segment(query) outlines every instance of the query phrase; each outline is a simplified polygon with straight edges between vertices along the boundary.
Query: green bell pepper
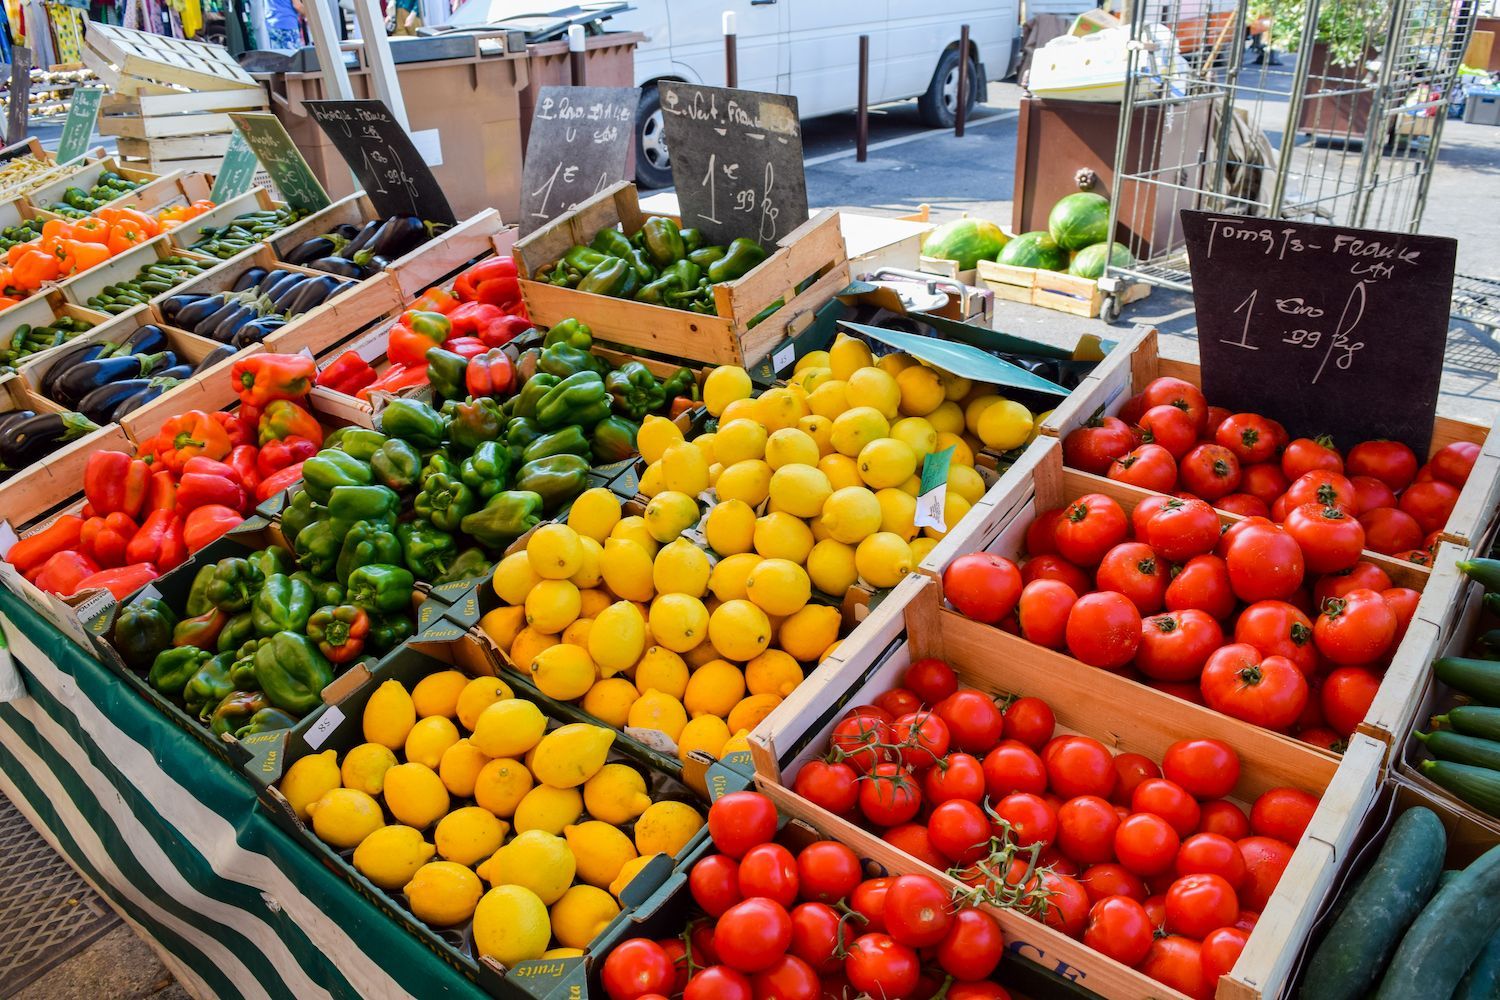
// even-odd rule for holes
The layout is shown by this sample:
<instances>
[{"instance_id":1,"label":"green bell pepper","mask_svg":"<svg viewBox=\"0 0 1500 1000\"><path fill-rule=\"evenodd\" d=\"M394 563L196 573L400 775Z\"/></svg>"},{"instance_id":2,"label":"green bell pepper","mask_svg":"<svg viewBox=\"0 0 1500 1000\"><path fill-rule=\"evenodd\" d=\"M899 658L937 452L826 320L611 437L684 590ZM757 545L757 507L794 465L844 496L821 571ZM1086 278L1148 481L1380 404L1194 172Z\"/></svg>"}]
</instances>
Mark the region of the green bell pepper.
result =
<instances>
[{"instance_id":1,"label":"green bell pepper","mask_svg":"<svg viewBox=\"0 0 1500 1000\"><path fill-rule=\"evenodd\" d=\"M444 531L455 531L464 517L475 509L476 501L473 492L458 478L440 474L429 479L423 491L415 498L414 509L418 516L424 518L435 527Z\"/></svg>"},{"instance_id":2,"label":"green bell pepper","mask_svg":"<svg viewBox=\"0 0 1500 1000\"><path fill-rule=\"evenodd\" d=\"M207 650L215 650L219 636L230 619L229 615L220 609L211 607L209 611L197 616L180 620L173 629L172 638L172 646L191 646Z\"/></svg>"},{"instance_id":3,"label":"green bell pepper","mask_svg":"<svg viewBox=\"0 0 1500 1000\"><path fill-rule=\"evenodd\" d=\"M207 591L214 574L214 564L204 564L195 575L184 609L184 615L191 617L199 616L213 607L213 603L209 600Z\"/></svg>"},{"instance_id":4,"label":"green bell pepper","mask_svg":"<svg viewBox=\"0 0 1500 1000\"><path fill-rule=\"evenodd\" d=\"M582 275L580 271L567 265L564 259L560 258L549 265L544 265L539 273L546 282L555 286L572 288L576 286Z\"/></svg>"},{"instance_id":5,"label":"green bell pepper","mask_svg":"<svg viewBox=\"0 0 1500 1000\"><path fill-rule=\"evenodd\" d=\"M679 233L685 247L685 251L689 254L698 249L703 245L703 235L700 229L694 227L680 229Z\"/></svg>"},{"instance_id":6,"label":"green bell pepper","mask_svg":"<svg viewBox=\"0 0 1500 1000\"><path fill-rule=\"evenodd\" d=\"M621 293L621 297L631 297L640 286L655 280L658 275L657 269L643 248L634 248L627 259L631 267L631 278L627 280L627 289Z\"/></svg>"},{"instance_id":7,"label":"green bell pepper","mask_svg":"<svg viewBox=\"0 0 1500 1000\"><path fill-rule=\"evenodd\" d=\"M280 709L273 707L267 707L255 712L250 718L247 724L232 732L236 739L242 739L248 735L292 728L300 719Z\"/></svg>"},{"instance_id":8,"label":"green bell pepper","mask_svg":"<svg viewBox=\"0 0 1500 1000\"><path fill-rule=\"evenodd\" d=\"M576 287L579 292L622 297L626 295L631 284L635 284L634 275L629 262L621 258L608 258L588 271Z\"/></svg>"},{"instance_id":9,"label":"green bell pepper","mask_svg":"<svg viewBox=\"0 0 1500 1000\"><path fill-rule=\"evenodd\" d=\"M626 258L634 248L629 238L617 228L608 227L596 233L590 245L593 250L611 257Z\"/></svg>"},{"instance_id":10,"label":"green bell pepper","mask_svg":"<svg viewBox=\"0 0 1500 1000\"><path fill-rule=\"evenodd\" d=\"M369 521L356 521L343 539L335 570L337 580L347 588L349 579L354 570L360 566L375 563L394 563L402 560L402 547L397 535L388 525Z\"/></svg>"},{"instance_id":11,"label":"green bell pepper","mask_svg":"<svg viewBox=\"0 0 1500 1000\"><path fill-rule=\"evenodd\" d=\"M663 405L669 404L676 399L685 397L696 401L699 397L699 389L696 377L693 371L685 367L680 367L662 383Z\"/></svg>"},{"instance_id":12,"label":"green bell pepper","mask_svg":"<svg viewBox=\"0 0 1500 1000\"><path fill-rule=\"evenodd\" d=\"M523 385L538 372L538 365L542 349L538 347L530 347L520 353L514 365L515 385Z\"/></svg>"},{"instance_id":13,"label":"green bell pepper","mask_svg":"<svg viewBox=\"0 0 1500 1000\"><path fill-rule=\"evenodd\" d=\"M568 423L590 426L609 414L609 396L601 376L595 371L581 371L564 379L550 389L537 403L536 420L543 429L553 429Z\"/></svg>"},{"instance_id":14,"label":"green bell pepper","mask_svg":"<svg viewBox=\"0 0 1500 1000\"><path fill-rule=\"evenodd\" d=\"M147 678L149 684L159 692L174 697L181 696L186 685L199 668L214 657L212 652L193 646L182 646L163 650L154 659Z\"/></svg>"},{"instance_id":15,"label":"green bell pepper","mask_svg":"<svg viewBox=\"0 0 1500 1000\"><path fill-rule=\"evenodd\" d=\"M622 461L636 454L639 425L621 416L611 416L595 425L592 434L592 457L597 464L607 464Z\"/></svg>"},{"instance_id":16,"label":"green bell pepper","mask_svg":"<svg viewBox=\"0 0 1500 1000\"><path fill-rule=\"evenodd\" d=\"M431 476L440 473L456 477L459 473L459 464L453 460L446 450L438 449L429 454L422 468L420 476L420 485L424 485Z\"/></svg>"},{"instance_id":17,"label":"green bell pepper","mask_svg":"<svg viewBox=\"0 0 1500 1000\"><path fill-rule=\"evenodd\" d=\"M480 548L470 547L457 554L452 560L445 571L435 579L431 581L434 586L480 578L488 579L493 569L493 564Z\"/></svg>"},{"instance_id":18,"label":"green bell pepper","mask_svg":"<svg viewBox=\"0 0 1500 1000\"><path fill-rule=\"evenodd\" d=\"M585 274L605 261L610 259L612 255L594 248L581 245L575 245L568 250L561 259L565 268Z\"/></svg>"},{"instance_id":19,"label":"green bell pepper","mask_svg":"<svg viewBox=\"0 0 1500 1000\"><path fill-rule=\"evenodd\" d=\"M273 545L252 554L246 558L266 579L276 574L289 574L296 569L293 553L280 545Z\"/></svg>"},{"instance_id":20,"label":"green bell pepper","mask_svg":"<svg viewBox=\"0 0 1500 1000\"><path fill-rule=\"evenodd\" d=\"M506 420L500 409L498 401L490 397L483 397L472 401L462 401L451 400L443 406L443 414L449 418L448 437L453 448L471 452L483 442L496 440L502 433Z\"/></svg>"},{"instance_id":21,"label":"green bell pepper","mask_svg":"<svg viewBox=\"0 0 1500 1000\"><path fill-rule=\"evenodd\" d=\"M361 461L368 461L386 440L386 436L375 430L356 426L346 426L335 430L325 438L322 448L340 450Z\"/></svg>"},{"instance_id":22,"label":"green bell pepper","mask_svg":"<svg viewBox=\"0 0 1500 1000\"><path fill-rule=\"evenodd\" d=\"M334 490L328 505L328 521L341 539L356 521L364 520L393 527L399 513L400 499L394 491L384 486L366 486L362 487L339 487Z\"/></svg>"},{"instance_id":23,"label":"green bell pepper","mask_svg":"<svg viewBox=\"0 0 1500 1000\"><path fill-rule=\"evenodd\" d=\"M405 565L417 578L430 581L441 576L458 553L457 541L451 533L441 530L422 520L405 521L398 525L397 532L400 542L401 558Z\"/></svg>"},{"instance_id":24,"label":"green bell pepper","mask_svg":"<svg viewBox=\"0 0 1500 1000\"><path fill-rule=\"evenodd\" d=\"M288 543L295 545L298 534L310 524L326 516L326 507L314 501L311 494L304 489L295 494L280 515L280 525L282 534Z\"/></svg>"},{"instance_id":25,"label":"green bell pepper","mask_svg":"<svg viewBox=\"0 0 1500 1000\"><path fill-rule=\"evenodd\" d=\"M594 371L602 374L610 369L607 362L586 350L581 350L566 343L559 343L544 349L539 360L539 371L564 379L579 371Z\"/></svg>"},{"instance_id":26,"label":"green bell pepper","mask_svg":"<svg viewBox=\"0 0 1500 1000\"><path fill-rule=\"evenodd\" d=\"M378 656L388 653L415 634L415 625L409 613L397 612L387 615L371 616L370 630L366 638L366 650Z\"/></svg>"},{"instance_id":27,"label":"green bell pepper","mask_svg":"<svg viewBox=\"0 0 1500 1000\"><path fill-rule=\"evenodd\" d=\"M230 667L230 680L236 690L254 690L258 688L254 667L255 655L261 644L267 642L267 638L252 638L241 645L235 652L235 658Z\"/></svg>"},{"instance_id":28,"label":"green bell pepper","mask_svg":"<svg viewBox=\"0 0 1500 1000\"><path fill-rule=\"evenodd\" d=\"M728 247L720 245L713 245L699 248L690 252L687 259L701 268L707 268L725 257Z\"/></svg>"},{"instance_id":29,"label":"green bell pepper","mask_svg":"<svg viewBox=\"0 0 1500 1000\"><path fill-rule=\"evenodd\" d=\"M483 443L460 465L459 478L472 492L478 501L486 501L495 494L505 489L511 466L511 458L509 448L493 441Z\"/></svg>"},{"instance_id":30,"label":"green bell pepper","mask_svg":"<svg viewBox=\"0 0 1500 1000\"><path fill-rule=\"evenodd\" d=\"M538 404L552 388L556 387L562 380L556 376L540 372L526 381L521 390L514 398L512 417L535 418Z\"/></svg>"},{"instance_id":31,"label":"green bell pepper","mask_svg":"<svg viewBox=\"0 0 1500 1000\"><path fill-rule=\"evenodd\" d=\"M507 422L506 437L506 444L521 448L540 437L545 433L535 419L530 417L513 417Z\"/></svg>"},{"instance_id":32,"label":"green bell pepper","mask_svg":"<svg viewBox=\"0 0 1500 1000\"><path fill-rule=\"evenodd\" d=\"M133 668L145 668L164 650L168 649L172 643L176 617L166 602L153 598L140 598L121 610L114 624L113 645L124 661Z\"/></svg>"},{"instance_id":33,"label":"green bell pepper","mask_svg":"<svg viewBox=\"0 0 1500 1000\"><path fill-rule=\"evenodd\" d=\"M421 449L436 448L442 444L446 426L445 420L440 413L428 404L416 400L399 398L387 403L378 415L379 429L389 436L406 440Z\"/></svg>"},{"instance_id":34,"label":"green bell pepper","mask_svg":"<svg viewBox=\"0 0 1500 1000\"><path fill-rule=\"evenodd\" d=\"M767 251L757 241L743 237L732 240L724 256L707 267L707 277L711 283L716 284L735 280L745 275L767 258Z\"/></svg>"},{"instance_id":35,"label":"green bell pepper","mask_svg":"<svg viewBox=\"0 0 1500 1000\"><path fill-rule=\"evenodd\" d=\"M325 449L303 463L303 475L304 489L316 503L327 504L332 490L341 486L363 486L372 483L373 475L370 465L342 451Z\"/></svg>"},{"instance_id":36,"label":"green bell pepper","mask_svg":"<svg viewBox=\"0 0 1500 1000\"><path fill-rule=\"evenodd\" d=\"M680 260L686 255L687 250L678 225L672 219L658 216L647 219L642 228L644 247L646 252L657 267L663 268Z\"/></svg>"},{"instance_id":37,"label":"green bell pepper","mask_svg":"<svg viewBox=\"0 0 1500 1000\"><path fill-rule=\"evenodd\" d=\"M397 438L386 441L370 460L375 482L399 493L406 491L418 482L422 467L422 458L418 450L408 442Z\"/></svg>"},{"instance_id":38,"label":"green bell pepper","mask_svg":"<svg viewBox=\"0 0 1500 1000\"><path fill-rule=\"evenodd\" d=\"M230 680L230 668L235 658L234 653L220 653L203 664L187 682L183 690L186 711L204 721L208 721L214 709L234 688Z\"/></svg>"},{"instance_id":39,"label":"green bell pepper","mask_svg":"<svg viewBox=\"0 0 1500 1000\"><path fill-rule=\"evenodd\" d=\"M312 593L314 605L319 606L330 604L339 604L343 602L345 594L345 588L339 583L333 580L321 579L306 571L301 570L291 575L305 584Z\"/></svg>"},{"instance_id":40,"label":"green bell pepper","mask_svg":"<svg viewBox=\"0 0 1500 1000\"><path fill-rule=\"evenodd\" d=\"M488 501L484 508L463 518L461 525L463 531L487 549L502 550L512 541L540 522L544 500L538 493L519 490L509 490L497 494Z\"/></svg>"},{"instance_id":41,"label":"green bell pepper","mask_svg":"<svg viewBox=\"0 0 1500 1000\"><path fill-rule=\"evenodd\" d=\"M220 653L232 652L239 649L245 642L255 639L256 635L253 613L247 610L229 619L216 641L216 651Z\"/></svg>"},{"instance_id":42,"label":"green bell pepper","mask_svg":"<svg viewBox=\"0 0 1500 1000\"><path fill-rule=\"evenodd\" d=\"M334 679L332 666L310 639L297 633L285 631L261 641L254 655L255 676L261 691L265 694L271 705L302 716L319 704L321 690Z\"/></svg>"},{"instance_id":43,"label":"green bell pepper","mask_svg":"<svg viewBox=\"0 0 1500 1000\"><path fill-rule=\"evenodd\" d=\"M295 546L298 562L302 569L317 577L332 577L335 572L336 562L341 549L342 537L335 529L330 519L322 519L313 523L298 534Z\"/></svg>"},{"instance_id":44,"label":"green bell pepper","mask_svg":"<svg viewBox=\"0 0 1500 1000\"><path fill-rule=\"evenodd\" d=\"M351 573L348 586L348 599L350 603L360 607L371 613L410 610L415 581L410 571L400 566L391 564L373 564L359 567Z\"/></svg>"},{"instance_id":45,"label":"green bell pepper","mask_svg":"<svg viewBox=\"0 0 1500 1000\"><path fill-rule=\"evenodd\" d=\"M263 636L269 636L281 631L302 631L315 606L311 589L301 581L284 574L276 574L267 578L254 600L251 608L256 632Z\"/></svg>"},{"instance_id":46,"label":"green bell pepper","mask_svg":"<svg viewBox=\"0 0 1500 1000\"><path fill-rule=\"evenodd\" d=\"M462 399L468 396L466 385L466 370L469 362L465 356L437 347L426 350L427 373L429 382L437 396L443 399Z\"/></svg>"},{"instance_id":47,"label":"green bell pepper","mask_svg":"<svg viewBox=\"0 0 1500 1000\"><path fill-rule=\"evenodd\" d=\"M232 735L247 725L249 720L257 713L271 706L269 699L263 692L236 690L224 697L214 709L211 715L209 725L211 731L215 736Z\"/></svg>"},{"instance_id":48,"label":"green bell pepper","mask_svg":"<svg viewBox=\"0 0 1500 1000\"><path fill-rule=\"evenodd\" d=\"M560 343L564 343L579 350L588 351L593 345L592 329L586 324L574 318L567 318L549 328L542 343L542 348L551 347Z\"/></svg>"},{"instance_id":49,"label":"green bell pepper","mask_svg":"<svg viewBox=\"0 0 1500 1000\"><path fill-rule=\"evenodd\" d=\"M605 377L605 387L611 398L612 410L639 423L647 414L660 410L665 400L664 389L649 369L641 361L629 360Z\"/></svg>"},{"instance_id":50,"label":"green bell pepper","mask_svg":"<svg viewBox=\"0 0 1500 1000\"><path fill-rule=\"evenodd\" d=\"M537 439L526 446L522 453L521 462L526 463L553 455L566 454L586 456L590 454L590 443L582 427L570 424Z\"/></svg>"},{"instance_id":51,"label":"green bell pepper","mask_svg":"<svg viewBox=\"0 0 1500 1000\"><path fill-rule=\"evenodd\" d=\"M539 459L525 464L517 472L515 485L517 490L535 493L543 498L545 508L549 513L556 510L586 489L589 460L576 455L562 454Z\"/></svg>"},{"instance_id":52,"label":"green bell pepper","mask_svg":"<svg viewBox=\"0 0 1500 1000\"><path fill-rule=\"evenodd\" d=\"M256 592L264 582L264 575L259 568L243 557L226 557L216 564L214 577L208 586L207 595L216 607L232 614L248 610Z\"/></svg>"}]
</instances>

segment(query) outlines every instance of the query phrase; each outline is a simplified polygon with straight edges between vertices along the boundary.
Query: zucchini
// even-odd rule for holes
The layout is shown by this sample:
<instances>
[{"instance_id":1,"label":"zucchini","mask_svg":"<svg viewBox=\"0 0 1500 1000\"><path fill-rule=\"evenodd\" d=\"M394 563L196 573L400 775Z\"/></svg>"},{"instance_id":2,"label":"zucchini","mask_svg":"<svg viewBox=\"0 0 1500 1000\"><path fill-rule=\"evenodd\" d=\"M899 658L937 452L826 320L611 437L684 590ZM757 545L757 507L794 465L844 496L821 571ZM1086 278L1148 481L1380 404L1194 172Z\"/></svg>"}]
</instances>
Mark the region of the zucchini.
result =
<instances>
[{"instance_id":1,"label":"zucchini","mask_svg":"<svg viewBox=\"0 0 1500 1000\"><path fill-rule=\"evenodd\" d=\"M1479 583L1488 591L1495 591L1500 590L1500 560L1485 558L1478 558L1459 562L1456 567L1469 578Z\"/></svg>"},{"instance_id":2,"label":"zucchini","mask_svg":"<svg viewBox=\"0 0 1500 1000\"><path fill-rule=\"evenodd\" d=\"M1500 662L1478 659L1455 657L1443 657L1434 662L1433 669L1437 678L1457 690L1487 704L1500 706Z\"/></svg>"},{"instance_id":3,"label":"zucchini","mask_svg":"<svg viewBox=\"0 0 1500 1000\"><path fill-rule=\"evenodd\" d=\"M1354 1000L1366 994L1384 968L1398 941L1431 897L1442 870L1446 847L1446 832L1434 812L1417 806L1399 815L1371 867L1341 901L1342 911L1310 959L1298 996L1307 1000Z\"/></svg>"},{"instance_id":4,"label":"zucchini","mask_svg":"<svg viewBox=\"0 0 1500 1000\"><path fill-rule=\"evenodd\" d=\"M1445 725L1453 731L1465 735L1500 741L1500 708L1467 705L1456 707L1433 719L1433 725Z\"/></svg>"},{"instance_id":5,"label":"zucchini","mask_svg":"<svg viewBox=\"0 0 1500 1000\"><path fill-rule=\"evenodd\" d=\"M1428 733L1417 731L1413 735L1425 744L1429 754L1438 759L1500 771L1500 743L1487 739L1443 731Z\"/></svg>"},{"instance_id":6,"label":"zucchini","mask_svg":"<svg viewBox=\"0 0 1500 1000\"><path fill-rule=\"evenodd\" d=\"M1500 847L1491 848L1434 896L1403 937L1375 995L1377 1000L1406 1000L1413 997L1449 997L1500 925L1500 908L1493 905L1500 888Z\"/></svg>"},{"instance_id":7,"label":"zucchini","mask_svg":"<svg viewBox=\"0 0 1500 1000\"><path fill-rule=\"evenodd\" d=\"M1491 936L1460 982L1453 996L1453 1000L1490 1000L1500 995L1500 931Z\"/></svg>"},{"instance_id":8,"label":"zucchini","mask_svg":"<svg viewBox=\"0 0 1500 1000\"><path fill-rule=\"evenodd\" d=\"M1442 760L1423 760L1419 765L1424 775L1465 802L1492 816L1500 817L1500 772L1488 768Z\"/></svg>"}]
</instances>

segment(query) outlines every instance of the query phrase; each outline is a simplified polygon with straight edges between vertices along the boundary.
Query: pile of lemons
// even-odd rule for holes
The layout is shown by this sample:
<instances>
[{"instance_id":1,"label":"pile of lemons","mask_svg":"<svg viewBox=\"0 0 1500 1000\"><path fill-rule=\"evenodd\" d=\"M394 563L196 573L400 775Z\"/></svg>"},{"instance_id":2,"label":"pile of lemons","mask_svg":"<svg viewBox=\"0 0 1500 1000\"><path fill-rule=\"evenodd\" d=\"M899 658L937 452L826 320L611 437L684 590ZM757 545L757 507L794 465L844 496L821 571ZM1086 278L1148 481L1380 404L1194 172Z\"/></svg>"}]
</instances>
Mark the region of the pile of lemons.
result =
<instances>
[{"instance_id":1,"label":"pile of lemons","mask_svg":"<svg viewBox=\"0 0 1500 1000\"><path fill-rule=\"evenodd\" d=\"M704 824L695 807L675 800L652 801L643 774L628 764L607 762L615 733L603 727L575 723L552 729L536 704L516 697L503 680L447 670L424 677L409 691L397 680L384 681L370 696L362 717L363 742L339 757L334 749L301 757L289 769L278 786L288 803L319 838L338 850L353 850L352 865L380 889L403 893L413 914L435 929L472 923L476 951L508 966L527 959L577 956L620 912L619 898L626 885L657 855L675 856Z\"/></svg>"}]
</instances>

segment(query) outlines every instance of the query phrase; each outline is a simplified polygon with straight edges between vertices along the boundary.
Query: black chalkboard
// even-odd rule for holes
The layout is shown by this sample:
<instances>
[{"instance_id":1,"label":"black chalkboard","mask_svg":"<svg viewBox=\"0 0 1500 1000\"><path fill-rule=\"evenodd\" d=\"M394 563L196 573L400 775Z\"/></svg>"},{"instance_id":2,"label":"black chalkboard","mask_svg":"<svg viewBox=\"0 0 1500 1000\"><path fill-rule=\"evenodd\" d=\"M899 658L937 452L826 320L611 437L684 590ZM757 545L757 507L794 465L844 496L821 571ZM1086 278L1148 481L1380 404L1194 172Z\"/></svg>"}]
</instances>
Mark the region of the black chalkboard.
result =
<instances>
[{"instance_id":1,"label":"black chalkboard","mask_svg":"<svg viewBox=\"0 0 1500 1000\"><path fill-rule=\"evenodd\" d=\"M354 100L350 101L309 101L305 103L314 119L328 136L355 174L380 215L413 214L427 221L453 225L457 221L441 188L404 127L395 119L387 106L380 100Z\"/></svg>"},{"instance_id":2,"label":"black chalkboard","mask_svg":"<svg viewBox=\"0 0 1500 1000\"><path fill-rule=\"evenodd\" d=\"M1197 321L1203 388L1208 400L1236 412L1256 411L1280 420L1293 437L1329 434L1341 449L1376 437L1399 440L1426 456L1434 422L1446 341L1457 244L1454 239L1183 211Z\"/></svg>"},{"instance_id":3,"label":"black chalkboard","mask_svg":"<svg viewBox=\"0 0 1500 1000\"><path fill-rule=\"evenodd\" d=\"M525 155L519 230L523 236L572 209L601 190L625 179L640 95L639 88L545 86L538 95Z\"/></svg>"},{"instance_id":4,"label":"black chalkboard","mask_svg":"<svg viewBox=\"0 0 1500 1000\"><path fill-rule=\"evenodd\" d=\"M750 237L769 247L809 219L801 131L796 98L791 96L663 81L658 85L682 226L702 229L707 243L726 243L735 237Z\"/></svg>"}]
</instances>

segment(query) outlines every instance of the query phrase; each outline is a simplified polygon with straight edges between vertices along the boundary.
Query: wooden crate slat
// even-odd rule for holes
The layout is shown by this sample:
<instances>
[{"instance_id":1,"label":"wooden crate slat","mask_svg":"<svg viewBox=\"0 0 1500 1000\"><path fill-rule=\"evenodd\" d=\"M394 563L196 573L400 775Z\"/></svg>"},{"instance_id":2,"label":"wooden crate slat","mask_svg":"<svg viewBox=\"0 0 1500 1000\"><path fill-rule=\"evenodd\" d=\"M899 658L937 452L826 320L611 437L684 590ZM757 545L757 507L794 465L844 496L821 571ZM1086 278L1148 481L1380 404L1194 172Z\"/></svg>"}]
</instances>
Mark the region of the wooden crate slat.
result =
<instances>
[{"instance_id":1,"label":"wooden crate slat","mask_svg":"<svg viewBox=\"0 0 1500 1000\"><path fill-rule=\"evenodd\" d=\"M233 90L210 92L185 92L156 95L126 94L109 94L105 98L100 111L107 115L119 115L128 114L149 116L201 112L245 111L264 110L268 105L264 92L243 88Z\"/></svg>"},{"instance_id":2,"label":"wooden crate slat","mask_svg":"<svg viewBox=\"0 0 1500 1000\"><path fill-rule=\"evenodd\" d=\"M150 139L174 137L192 137L219 134L223 135L226 141L234 126L227 113L202 113L200 114L145 116L121 115L102 115L98 121L99 131L103 134L136 139Z\"/></svg>"}]
</instances>

